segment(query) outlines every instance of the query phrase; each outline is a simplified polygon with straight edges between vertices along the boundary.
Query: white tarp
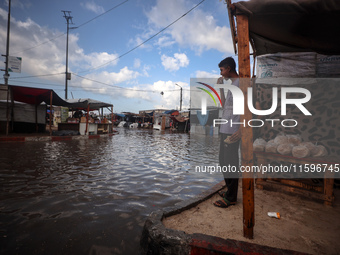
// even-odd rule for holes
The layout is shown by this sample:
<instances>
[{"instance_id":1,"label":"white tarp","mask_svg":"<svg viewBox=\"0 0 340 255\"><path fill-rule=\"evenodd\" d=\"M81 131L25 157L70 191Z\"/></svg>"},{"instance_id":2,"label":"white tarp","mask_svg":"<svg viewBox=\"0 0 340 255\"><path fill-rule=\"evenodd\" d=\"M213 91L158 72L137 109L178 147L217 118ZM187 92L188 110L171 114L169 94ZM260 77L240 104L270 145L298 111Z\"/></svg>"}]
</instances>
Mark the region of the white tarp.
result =
<instances>
[{"instance_id":1,"label":"white tarp","mask_svg":"<svg viewBox=\"0 0 340 255\"><path fill-rule=\"evenodd\" d=\"M262 55L257 57L256 72L256 76L258 79L277 78L320 78L318 77L327 78L331 78L340 77L340 55L334 55L333 56L327 55L323 55L312 52L293 52L291 53L279 53Z\"/></svg>"},{"instance_id":2,"label":"white tarp","mask_svg":"<svg viewBox=\"0 0 340 255\"><path fill-rule=\"evenodd\" d=\"M17 122L36 123L35 106L33 105L18 102L14 102L14 114L13 121ZM37 108L37 123L40 124L45 124L46 122L46 105L39 105ZM7 102L2 100L0 102L0 121L7 121ZM11 118L8 119L11 120Z\"/></svg>"}]
</instances>

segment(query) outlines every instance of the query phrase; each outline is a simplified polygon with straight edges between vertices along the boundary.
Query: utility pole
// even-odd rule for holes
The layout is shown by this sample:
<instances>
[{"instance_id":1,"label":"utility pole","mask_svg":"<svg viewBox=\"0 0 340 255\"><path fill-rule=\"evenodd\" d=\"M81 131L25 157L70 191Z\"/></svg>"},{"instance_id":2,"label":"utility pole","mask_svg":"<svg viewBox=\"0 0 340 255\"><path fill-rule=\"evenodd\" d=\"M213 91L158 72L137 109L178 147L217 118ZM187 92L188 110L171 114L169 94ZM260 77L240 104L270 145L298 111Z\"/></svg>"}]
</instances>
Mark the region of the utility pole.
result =
<instances>
[{"instance_id":1,"label":"utility pole","mask_svg":"<svg viewBox=\"0 0 340 255\"><path fill-rule=\"evenodd\" d=\"M64 18L66 19L67 23L67 32L66 49L66 64L65 81L65 99L68 99L68 80L72 79L71 78L69 73L68 72L68 43L69 29L69 23L73 24L72 20L72 16L70 15L71 11L63 11L62 9L62 11L64 14Z\"/></svg>"},{"instance_id":2,"label":"utility pole","mask_svg":"<svg viewBox=\"0 0 340 255\"><path fill-rule=\"evenodd\" d=\"M180 111L182 111L182 87L180 85L176 84L174 84L180 87Z\"/></svg>"},{"instance_id":3,"label":"utility pole","mask_svg":"<svg viewBox=\"0 0 340 255\"><path fill-rule=\"evenodd\" d=\"M7 30L7 36L6 51L6 55L1 55L6 57L6 63L5 61L6 67L5 65L5 70L1 70L4 71L5 71L4 78L5 85L8 85L8 79L10 75L9 76L8 70L9 54L9 50L10 32L10 22L11 4L11 0L9 0L8 3L8 13Z\"/></svg>"}]
</instances>

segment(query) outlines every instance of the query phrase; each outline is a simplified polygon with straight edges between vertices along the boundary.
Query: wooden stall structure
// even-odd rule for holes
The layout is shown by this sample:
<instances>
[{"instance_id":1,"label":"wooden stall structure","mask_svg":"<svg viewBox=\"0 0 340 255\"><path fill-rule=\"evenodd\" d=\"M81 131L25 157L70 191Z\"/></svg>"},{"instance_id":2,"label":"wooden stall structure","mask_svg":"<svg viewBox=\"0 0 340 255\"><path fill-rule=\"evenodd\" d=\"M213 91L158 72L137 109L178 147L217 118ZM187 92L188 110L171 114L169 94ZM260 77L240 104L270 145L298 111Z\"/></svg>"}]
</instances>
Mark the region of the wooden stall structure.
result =
<instances>
[{"instance_id":1,"label":"wooden stall structure","mask_svg":"<svg viewBox=\"0 0 340 255\"><path fill-rule=\"evenodd\" d=\"M74 118L74 121L70 121L66 123L58 123L58 131L67 130L77 130L82 135L86 135L90 134L92 135L113 133L113 114L111 116L111 124L104 116L103 109L106 108L112 113L113 113L113 105L96 100L91 99L87 98L85 99L71 99L65 100L69 103L69 108L72 112L79 111L85 111L85 116L77 118ZM97 121L91 119L90 114L91 111L98 111L99 113L100 119L96 120Z\"/></svg>"},{"instance_id":2,"label":"wooden stall structure","mask_svg":"<svg viewBox=\"0 0 340 255\"><path fill-rule=\"evenodd\" d=\"M46 110L48 106L50 111L49 122L49 131L50 135L52 134L51 121L52 105L66 106L70 105L62 99L51 89L47 89L28 87L9 85L0 85L3 89L1 91L2 96L3 94L7 105L6 108L6 136L13 130L13 124L18 118L18 116L15 116L15 106L16 102L24 103L35 108L35 114L34 121L30 121L28 117L27 120L19 120L22 122L27 123L31 123L36 125L36 132L38 132L38 126L42 124L45 128L45 125ZM38 113L39 108L45 108L43 115L43 121L40 120ZM43 101L46 105L44 106L42 105Z\"/></svg>"},{"instance_id":3,"label":"wooden stall structure","mask_svg":"<svg viewBox=\"0 0 340 255\"><path fill-rule=\"evenodd\" d=\"M111 124L103 115L103 109L107 107L112 114L114 105L91 99L76 99L64 100L57 95L53 90L47 89L28 87L9 85L1 85L0 96L0 111L3 116L0 116L0 129L5 131L7 136L13 129L14 123L24 123L23 126L26 130L30 124L30 126L35 125L35 132L43 128L43 132L48 124L49 134L52 135L52 112L53 106L61 106L66 107L72 110L83 110L87 112L86 116L83 119L83 121L75 122L59 123L58 130L68 130L79 131L82 135L93 134L104 134L113 132L113 116L111 113ZM90 119L89 112L96 110L100 111L101 120L95 123L91 123ZM46 123L46 118L47 110L49 110L49 114L48 123ZM21 112L18 111L22 108Z\"/></svg>"},{"instance_id":4,"label":"wooden stall structure","mask_svg":"<svg viewBox=\"0 0 340 255\"><path fill-rule=\"evenodd\" d=\"M238 54L239 75L241 79L240 87L247 99L247 88L252 86L250 80L250 58L249 45L251 45L254 59L259 56L267 54L279 53L304 52L315 52L327 55L336 55L340 54L340 34L336 32L340 30L340 5L339 1L333 0L326 1L320 0L293 0L289 1L283 0L252 0L245 2L239 2L232 4L230 0L226 0L229 17L230 28L234 45L235 54ZM242 180L243 188L243 212L244 236L248 238L253 238L254 216L254 178L250 175L244 175ZM241 144L242 166L250 166L253 164L253 143L252 128L241 126L242 138ZM324 188L320 189L321 197L326 203L331 204L332 200L332 182L331 178L326 178ZM242 120L246 121L252 118L246 102L245 103L245 113ZM262 163L269 158L264 154L256 155ZM265 187L267 183L262 180L257 187ZM303 185L298 182L289 182L290 185L295 184L301 188ZM296 188L290 188L291 191L296 191ZM282 187L285 182L279 182ZM331 164L339 162L332 161ZM286 162L290 161L284 158ZM304 163L300 161L297 163Z\"/></svg>"}]
</instances>

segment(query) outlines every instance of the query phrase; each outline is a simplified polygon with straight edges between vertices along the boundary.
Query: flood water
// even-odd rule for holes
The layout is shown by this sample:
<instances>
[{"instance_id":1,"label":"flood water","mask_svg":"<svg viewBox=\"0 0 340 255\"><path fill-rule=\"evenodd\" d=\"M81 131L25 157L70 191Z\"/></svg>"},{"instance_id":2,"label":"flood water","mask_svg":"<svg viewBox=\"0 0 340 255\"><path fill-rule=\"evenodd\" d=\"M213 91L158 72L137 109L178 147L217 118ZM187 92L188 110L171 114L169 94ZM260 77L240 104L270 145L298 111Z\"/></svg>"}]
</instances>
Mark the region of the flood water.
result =
<instances>
[{"instance_id":1,"label":"flood water","mask_svg":"<svg viewBox=\"0 0 340 255\"><path fill-rule=\"evenodd\" d=\"M172 133L153 130L142 130L121 128L118 135L97 139L50 142L18 142L0 143L0 254L138 254L140 237L145 220L152 211L159 210L195 196L222 180L222 176L195 172L195 165L216 164L218 157L218 138L209 136L196 136L185 133Z\"/></svg>"}]
</instances>

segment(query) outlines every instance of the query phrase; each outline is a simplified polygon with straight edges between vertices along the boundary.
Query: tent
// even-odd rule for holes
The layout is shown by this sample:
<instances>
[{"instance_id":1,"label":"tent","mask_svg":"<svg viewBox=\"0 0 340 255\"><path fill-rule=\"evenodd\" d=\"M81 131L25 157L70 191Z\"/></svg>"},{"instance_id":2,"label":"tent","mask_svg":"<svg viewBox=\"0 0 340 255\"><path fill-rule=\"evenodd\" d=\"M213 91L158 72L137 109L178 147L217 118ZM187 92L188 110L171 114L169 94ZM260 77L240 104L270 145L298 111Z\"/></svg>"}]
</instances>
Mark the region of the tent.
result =
<instances>
[{"instance_id":1,"label":"tent","mask_svg":"<svg viewBox=\"0 0 340 255\"><path fill-rule=\"evenodd\" d=\"M44 102L49 105L64 106L69 106L69 103L60 98L53 90L49 89L26 87L19 86L9 85L9 88L12 92L14 102L15 101L21 102L29 104L38 105Z\"/></svg>"},{"instance_id":2,"label":"tent","mask_svg":"<svg viewBox=\"0 0 340 255\"><path fill-rule=\"evenodd\" d=\"M233 4L236 15L245 15L249 21L249 36L253 49L257 56L270 53L283 52L315 52L328 55L335 54L340 54L340 18L340 2L336 0L253 0L245 2L238 2Z\"/></svg>"},{"instance_id":3,"label":"tent","mask_svg":"<svg viewBox=\"0 0 340 255\"><path fill-rule=\"evenodd\" d=\"M340 15L340 2L336 0L256 0L244 1L231 4L231 0L226 0L235 53L238 53L238 58L240 82L240 88L246 94L247 88L251 86L250 55L249 43L252 47L254 56L259 56L264 54L282 52L297 52L312 51L328 55L335 54L340 54ZM243 230L245 238L253 238L254 214L254 181L251 174L245 173L242 180L243 202ZM253 136L251 127L245 127L241 126L242 134L241 149L242 147L242 166L253 166L253 152L252 148ZM247 106L245 104L245 114L241 117L241 121L245 120L246 122L253 117Z\"/></svg>"},{"instance_id":4,"label":"tent","mask_svg":"<svg viewBox=\"0 0 340 255\"><path fill-rule=\"evenodd\" d=\"M87 109L89 105L89 110L99 110L99 109L112 106L112 104L105 103L100 101L88 98L84 99L66 99L65 102L67 102L69 108L74 110L77 109Z\"/></svg>"}]
</instances>

